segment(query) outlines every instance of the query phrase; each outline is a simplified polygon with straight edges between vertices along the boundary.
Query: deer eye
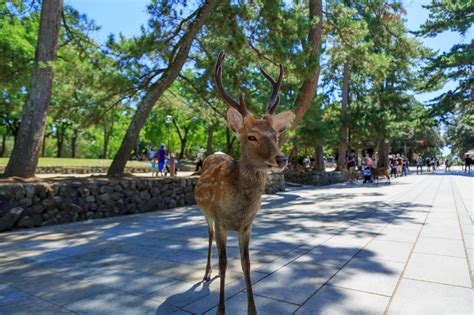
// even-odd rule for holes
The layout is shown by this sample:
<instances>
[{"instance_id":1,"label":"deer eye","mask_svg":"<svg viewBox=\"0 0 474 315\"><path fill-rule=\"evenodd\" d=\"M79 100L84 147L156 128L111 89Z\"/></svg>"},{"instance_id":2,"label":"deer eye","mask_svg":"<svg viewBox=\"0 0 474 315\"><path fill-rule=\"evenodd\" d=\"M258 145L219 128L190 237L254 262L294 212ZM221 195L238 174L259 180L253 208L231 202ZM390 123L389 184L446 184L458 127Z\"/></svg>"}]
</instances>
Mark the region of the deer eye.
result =
<instances>
[{"instance_id":1,"label":"deer eye","mask_svg":"<svg viewBox=\"0 0 474 315\"><path fill-rule=\"evenodd\" d=\"M254 136L248 136L248 140L251 141L257 141L257 138Z\"/></svg>"}]
</instances>

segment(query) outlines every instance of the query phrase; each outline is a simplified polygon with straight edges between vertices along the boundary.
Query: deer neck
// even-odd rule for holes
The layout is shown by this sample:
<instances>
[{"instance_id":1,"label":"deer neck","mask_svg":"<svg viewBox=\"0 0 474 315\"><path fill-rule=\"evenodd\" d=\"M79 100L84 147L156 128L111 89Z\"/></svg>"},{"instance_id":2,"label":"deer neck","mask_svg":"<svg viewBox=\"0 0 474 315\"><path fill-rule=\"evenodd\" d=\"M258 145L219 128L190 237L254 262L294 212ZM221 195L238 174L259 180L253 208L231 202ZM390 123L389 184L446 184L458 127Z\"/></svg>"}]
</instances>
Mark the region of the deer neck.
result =
<instances>
[{"instance_id":1,"label":"deer neck","mask_svg":"<svg viewBox=\"0 0 474 315\"><path fill-rule=\"evenodd\" d=\"M239 182L240 190L247 193L252 192L257 195L261 195L263 193L266 182L267 176L267 170L262 169L254 167L244 156L241 157L239 168Z\"/></svg>"}]
</instances>

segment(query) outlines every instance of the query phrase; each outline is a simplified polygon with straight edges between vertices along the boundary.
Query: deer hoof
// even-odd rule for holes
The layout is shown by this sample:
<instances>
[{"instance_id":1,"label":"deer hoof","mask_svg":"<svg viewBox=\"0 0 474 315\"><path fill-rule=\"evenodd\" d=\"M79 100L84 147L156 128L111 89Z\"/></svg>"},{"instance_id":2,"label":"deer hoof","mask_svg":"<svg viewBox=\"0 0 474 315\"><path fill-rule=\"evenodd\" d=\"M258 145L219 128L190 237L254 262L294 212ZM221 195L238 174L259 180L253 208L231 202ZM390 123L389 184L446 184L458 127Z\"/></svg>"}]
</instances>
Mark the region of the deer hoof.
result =
<instances>
[{"instance_id":1,"label":"deer hoof","mask_svg":"<svg viewBox=\"0 0 474 315\"><path fill-rule=\"evenodd\" d=\"M203 281L208 282L211 280L211 271L210 271L206 272L206 273L203 278Z\"/></svg>"}]
</instances>

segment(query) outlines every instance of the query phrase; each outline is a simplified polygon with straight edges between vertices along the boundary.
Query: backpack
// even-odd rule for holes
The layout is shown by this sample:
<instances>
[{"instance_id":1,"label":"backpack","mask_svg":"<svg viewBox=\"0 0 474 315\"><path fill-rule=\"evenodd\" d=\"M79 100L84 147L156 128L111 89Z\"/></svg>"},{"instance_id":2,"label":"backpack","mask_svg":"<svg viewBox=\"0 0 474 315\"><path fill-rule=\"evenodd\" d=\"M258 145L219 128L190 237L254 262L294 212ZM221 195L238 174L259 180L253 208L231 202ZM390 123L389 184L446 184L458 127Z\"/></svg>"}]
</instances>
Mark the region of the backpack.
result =
<instances>
[{"instance_id":1,"label":"backpack","mask_svg":"<svg viewBox=\"0 0 474 315\"><path fill-rule=\"evenodd\" d=\"M363 172L364 176L371 176L371 172L370 168L365 168Z\"/></svg>"}]
</instances>

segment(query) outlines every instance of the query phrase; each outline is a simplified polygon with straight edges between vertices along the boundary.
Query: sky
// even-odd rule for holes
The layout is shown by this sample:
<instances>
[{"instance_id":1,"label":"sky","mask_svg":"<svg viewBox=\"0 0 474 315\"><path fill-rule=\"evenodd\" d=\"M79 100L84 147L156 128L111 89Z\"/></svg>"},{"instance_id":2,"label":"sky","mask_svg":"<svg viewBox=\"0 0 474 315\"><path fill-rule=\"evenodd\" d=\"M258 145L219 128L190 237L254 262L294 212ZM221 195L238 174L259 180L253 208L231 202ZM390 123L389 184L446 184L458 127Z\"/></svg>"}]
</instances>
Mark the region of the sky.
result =
<instances>
[{"instance_id":1,"label":"sky","mask_svg":"<svg viewBox=\"0 0 474 315\"><path fill-rule=\"evenodd\" d=\"M96 40L102 43L106 41L109 35L121 33L128 37L140 34L140 29L141 25L145 24L148 18L146 11L146 7L150 0L65 0L65 3L72 6L92 19L102 28L93 36ZM456 43L465 43L470 41L474 34L472 27L464 37L457 33L447 31L433 38L418 38L424 45L436 51L442 52L447 51ZM428 0L405 0L403 3L407 13L405 17L408 29L412 31L418 30L420 25L424 23L428 17L428 11L421 6L431 2ZM443 89L435 92L424 93L415 95L416 99L421 102L426 102L435 97L454 87L456 84L451 82L445 85Z\"/></svg>"}]
</instances>

